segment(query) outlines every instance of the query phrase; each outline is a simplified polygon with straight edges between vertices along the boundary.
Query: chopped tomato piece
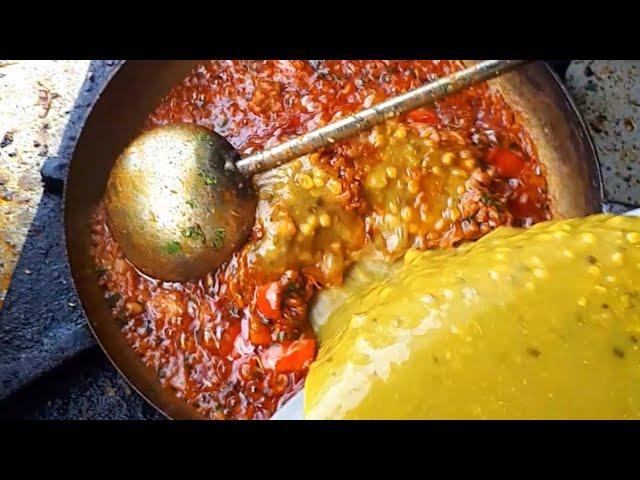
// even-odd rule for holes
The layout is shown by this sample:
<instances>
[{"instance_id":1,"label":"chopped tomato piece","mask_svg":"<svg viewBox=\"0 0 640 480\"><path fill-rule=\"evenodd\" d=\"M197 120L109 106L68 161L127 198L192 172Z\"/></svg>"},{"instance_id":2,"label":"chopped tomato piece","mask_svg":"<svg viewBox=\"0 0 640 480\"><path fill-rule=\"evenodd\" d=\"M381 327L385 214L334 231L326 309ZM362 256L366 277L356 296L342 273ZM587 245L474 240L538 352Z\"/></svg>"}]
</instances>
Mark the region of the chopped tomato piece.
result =
<instances>
[{"instance_id":1,"label":"chopped tomato piece","mask_svg":"<svg viewBox=\"0 0 640 480\"><path fill-rule=\"evenodd\" d=\"M234 343L236 338L241 332L241 326L239 320L230 324L223 333L219 345L219 353L223 356L228 356L233 350Z\"/></svg>"},{"instance_id":2,"label":"chopped tomato piece","mask_svg":"<svg viewBox=\"0 0 640 480\"><path fill-rule=\"evenodd\" d=\"M503 177L508 178L515 178L521 173L525 165L524 159L521 156L514 153L509 150L501 148L493 148L488 152L487 161L496 168L498 174Z\"/></svg>"},{"instance_id":3,"label":"chopped tomato piece","mask_svg":"<svg viewBox=\"0 0 640 480\"><path fill-rule=\"evenodd\" d=\"M249 339L253 345L267 345L271 343L271 331L268 325L263 324L257 316L252 316L249 323Z\"/></svg>"},{"instance_id":4,"label":"chopped tomato piece","mask_svg":"<svg viewBox=\"0 0 640 480\"><path fill-rule=\"evenodd\" d=\"M277 282L273 282L260 286L257 291L257 307L258 311L271 320L277 320L281 318L282 314L281 308L282 294L282 286Z\"/></svg>"},{"instance_id":5,"label":"chopped tomato piece","mask_svg":"<svg viewBox=\"0 0 640 480\"><path fill-rule=\"evenodd\" d=\"M307 367L314 360L316 353L316 341L313 339L300 339L296 341L273 345L261 353L261 359L265 368L272 369L279 373L283 373L299 371Z\"/></svg>"},{"instance_id":6,"label":"chopped tomato piece","mask_svg":"<svg viewBox=\"0 0 640 480\"><path fill-rule=\"evenodd\" d=\"M408 113L407 116L411 121L416 122L423 123L431 125L436 125L439 123L439 119L436 113L432 109L424 108L419 108Z\"/></svg>"}]
</instances>

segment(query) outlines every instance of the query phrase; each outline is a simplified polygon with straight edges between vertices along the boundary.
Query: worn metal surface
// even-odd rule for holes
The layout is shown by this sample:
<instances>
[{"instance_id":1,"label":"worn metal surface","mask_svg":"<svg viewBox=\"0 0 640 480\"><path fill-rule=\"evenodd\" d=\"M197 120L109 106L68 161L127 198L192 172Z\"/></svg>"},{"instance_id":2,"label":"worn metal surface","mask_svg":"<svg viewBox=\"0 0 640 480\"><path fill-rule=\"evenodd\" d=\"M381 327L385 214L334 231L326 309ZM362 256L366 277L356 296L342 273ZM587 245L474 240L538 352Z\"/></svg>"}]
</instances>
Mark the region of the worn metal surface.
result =
<instances>
[{"instance_id":1,"label":"worn metal surface","mask_svg":"<svg viewBox=\"0 0 640 480\"><path fill-rule=\"evenodd\" d=\"M193 124L172 124L157 126L144 132L134 139L118 157L110 172L104 195L105 207L111 231L125 257L142 272L154 278L166 281L179 281L198 280L215 270L245 244L254 226L258 199L250 180L235 169L234 163L239 157L232 145L222 136L209 129Z\"/></svg>"},{"instance_id":2,"label":"worn metal surface","mask_svg":"<svg viewBox=\"0 0 640 480\"><path fill-rule=\"evenodd\" d=\"M640 61L620 60L585 60L572 62L566 73L566 84L583 114L596 145L602 166L606 200L637 206L640 202Z\"/></svg>"}]
</instances>

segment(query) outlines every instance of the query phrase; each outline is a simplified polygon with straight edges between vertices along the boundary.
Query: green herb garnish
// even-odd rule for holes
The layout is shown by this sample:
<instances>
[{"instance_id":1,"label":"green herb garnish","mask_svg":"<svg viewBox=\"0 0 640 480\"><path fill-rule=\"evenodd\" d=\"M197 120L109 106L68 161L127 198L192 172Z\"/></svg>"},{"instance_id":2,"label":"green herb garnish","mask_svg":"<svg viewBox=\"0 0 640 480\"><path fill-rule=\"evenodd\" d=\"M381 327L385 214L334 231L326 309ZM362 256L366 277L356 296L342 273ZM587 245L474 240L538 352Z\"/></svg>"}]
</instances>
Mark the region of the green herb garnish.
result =
<instances>
[{"instance_id":1,"label":"green herb garnish","mask_svg":"<svg viewBox=\"0 0 640 480\"><path fill-rule=\"evenodd\" d=\"M104 297L107 303L110 308L114 308L121 299L122 297L120 293L116 292L109 292Z\"/></svg>"},{"instance_id":2,"label":"green herb garnish","mask_svg":"<svg viewBox=\"0 0 640 480\"><path fill-rule=\"evenodd\" d=\"M175 254L181 251L181 246L179 242L175 241L167 243L164 248L165 252L171 254Z\"/></svg>"},{"instance_id":3,"label":"green herb garnish","mask_svg":"<svg viewBox=\"0 0 640 480\"><path fill-rule=\"evenodd\" d=\"M115 319L118 324L121 328L123 328L127 325L128 321L124 310L122 308L121 310L117 312L114 316Z\"/></svg>"},{"instance_id":4,"label":"green herb garnish","mask_svg":"<svg viewBox=\"0 0 640 480\"><path fill-rule=\"evenodd\" d=\"M217 179L213 177L209 174L203 170L201 170L198 174L202 179L205 184L209 186L218 184L217 183Z\"/></svg>"},{"instance_id":5,"label":"green herb garnish","mask_svg":"<svg viewBox=\"0 0 640 480\"><path fill-rule=\"evenodd\" d=\"M192 208L194 209L197 208L197 203L193 200L187 200L186 203L188 205Z\"/></svg>"},{"instance_id":6,"label":"green herb garnish","mask_svg":"<svg viewBox=\"0 0 640 480\"><path fill-rule=\"evenodd\" d=\"M209 140L210 139L209 134L203 131L202 131L197 134L197 139L200 141L205 142Z\"/></svg>"},{"instance_id":7,"label":"green herb garnish","mask_svg":"<svg viewBox=\"0 0 640 480\"><path fill-rule=\"evenodd\" d=\"M486 193L485 192L482 196L482 200L485 205L490 205L495 207L498 208L502 207L501 203L493 199Z\"/></svg>"},{"instance_id":8,"label":"green herb garnish","mask_svg":"<svg viewBox=\"0 0 640 480\"><path fill-rule=\"evenodd\" d=\"M286 295L289 296L293 296L297 294L301 294L302 292L301 288L300 287L297 283L289 283L286 289Z\"/></svg>"},{"instance_id":9,"label":"green herb garnish","mask_svg":"<svg viewBox=\"0 0 640 480\"><path fill-rule=\"evenodd\" d=\"M203 244L206 243L206 238L204 233L200 225L196 224L196 225L188 228L182 232L184 237L190 238L196 240L200 240Z\"/></svg>"},{"instance_id":10,"label":"green herb garnish","mask_svg":"<svg viewBox=\"0 0 640 480\"><path fill-rule=\"evenodd\" d=\"M224 245L226 238L226 231L224 228L220 227L215 230L214 233L213 243L213 247L217 250L221 249Z\"/></svg>"}]
</instances>

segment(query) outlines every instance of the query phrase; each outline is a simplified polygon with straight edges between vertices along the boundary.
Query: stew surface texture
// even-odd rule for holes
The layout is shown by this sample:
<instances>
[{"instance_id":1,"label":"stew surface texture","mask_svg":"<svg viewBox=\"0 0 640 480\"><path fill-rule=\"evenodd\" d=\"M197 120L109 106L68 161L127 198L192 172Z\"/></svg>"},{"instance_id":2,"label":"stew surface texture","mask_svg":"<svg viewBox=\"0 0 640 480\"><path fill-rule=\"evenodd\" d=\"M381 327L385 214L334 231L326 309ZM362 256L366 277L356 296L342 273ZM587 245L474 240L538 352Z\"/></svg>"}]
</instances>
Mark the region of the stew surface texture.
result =
<instances>
[{"instance_id":1,"label":"stew surface texture","mask_svg":"<svg viewBox=\"0 0 640 480\"><path fill-rule=\"evenodd\" d=\"M206 418L267 419L287 399L299 390L317 350L316 337L308 317L310 302L318 290L341 285L346 268L366 257L389 263L402 257L408 249L444 248L477 239L501 225L528 226L550 218L544 167L538 161L534 145L503 98L484 84L471 88L429 108L423 108L254 178L259 200L256 222L249 242L225 265L196 282L168 283L146 278L127 262L110 232L103 205L98 207L92 219L93 251L99 281L127 340L148 366L156 371L161 382ZM269 61L213 61L199 65L182 83L176 86L148 118L147 127L169 123L192 122L212 129L224 136L243 155L272 146L464 67L459 61ZM192 231L175 240L176 252L182 242L199 241ZM224 231L215 241L224 242Z\"/></svg>"}]
</instances>

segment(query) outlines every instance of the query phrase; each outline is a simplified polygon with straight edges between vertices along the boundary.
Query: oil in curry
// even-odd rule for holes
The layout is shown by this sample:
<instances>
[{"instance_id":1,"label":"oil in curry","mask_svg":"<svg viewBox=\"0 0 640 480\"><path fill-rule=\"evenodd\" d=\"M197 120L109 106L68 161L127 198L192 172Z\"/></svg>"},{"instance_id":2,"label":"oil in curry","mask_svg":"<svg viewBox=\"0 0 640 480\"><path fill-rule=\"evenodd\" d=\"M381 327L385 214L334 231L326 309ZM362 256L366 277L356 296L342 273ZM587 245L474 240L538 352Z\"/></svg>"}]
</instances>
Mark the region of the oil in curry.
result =
<instances>
[{"instance_id":1,"label":"oil in curry","mask_svg":"<svg viewBox=\"0 0 640 480\"><path fill-rule=\"evenodd\" d=\"M120 295L113 306L114 315L123 319L123 334L144 362L159 374L160 382L207 418L267 418L290 396L300 389L317 349L316 335L309 320L310 303L319 291L342 283L345 272L362 257L373 255L385 263L401 258L408 249L425 250L450 246L479 238L502 225L529 226L550 218L544 168L538 161L534 145L509 105L486 85L477 85L436 104L433 108L423 108L255 178L260 200L251 240L225 265L196 282L162 284L140 274L128 263L110 233L103 207L98 208L92 220L93 252L97 268L105 272L98 280L108 292ZM148 117L148 126L180 122L196 123L215 130L244 155L264 149L464 67L460 61L213 61L200 64L172 91ZM200 240L195 230L167 247L179 253L180 242ZM224 232L206 242L224 243Z\"/></svg>"}]
</instances>

